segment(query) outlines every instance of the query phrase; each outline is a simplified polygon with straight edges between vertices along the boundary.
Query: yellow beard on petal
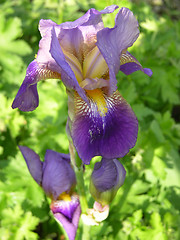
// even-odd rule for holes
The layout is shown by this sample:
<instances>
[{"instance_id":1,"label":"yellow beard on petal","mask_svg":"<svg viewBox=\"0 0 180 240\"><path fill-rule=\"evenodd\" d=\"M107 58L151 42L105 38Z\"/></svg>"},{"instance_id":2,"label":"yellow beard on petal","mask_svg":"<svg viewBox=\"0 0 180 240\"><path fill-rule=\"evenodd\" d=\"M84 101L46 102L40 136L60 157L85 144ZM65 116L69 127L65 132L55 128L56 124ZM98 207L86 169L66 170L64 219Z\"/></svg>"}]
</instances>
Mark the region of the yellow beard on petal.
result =
<instances>
[{"instance_id":1,"label":"yellow beard on petal","mask_svg":"<svg viewBox=\"0 0 180 240\"><path fill-rule=\"evenodd\" d=\"M71 201L71 199L70 195L64 192L61 194L60 195L58 198L58 200L69 201Z\"/></svg>"},{"instance_id":2,"label":"yellow beard on petal","mask_svg":"<svg viewBox=\"0 0 180 240\"><path fill-rule=\"evenodd\" d=\"M105 116L108 111L107 104L102 90L100 89L96 89L92 90L86 90L88 97L97 105L98 111L100 115L101 116Z\"/></svg>"}]
</instances>

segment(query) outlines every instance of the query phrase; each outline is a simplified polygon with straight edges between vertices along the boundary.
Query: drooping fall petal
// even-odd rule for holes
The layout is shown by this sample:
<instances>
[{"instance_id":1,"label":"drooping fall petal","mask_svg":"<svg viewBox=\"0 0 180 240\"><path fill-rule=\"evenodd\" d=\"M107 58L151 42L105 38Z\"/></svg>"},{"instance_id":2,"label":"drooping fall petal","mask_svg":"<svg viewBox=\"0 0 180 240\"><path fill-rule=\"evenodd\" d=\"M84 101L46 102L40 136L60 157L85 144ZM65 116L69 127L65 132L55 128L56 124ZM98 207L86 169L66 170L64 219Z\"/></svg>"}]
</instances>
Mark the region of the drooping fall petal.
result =
<instances>
[{"instance_id":1,"label":"drooping fall petal","mask_svg":"<svg viewBox=\"0 0 180 240\"><path fill-rule=\"evenodd\" d=\"M50 71L49 69L45 68L40 68L36 60L33 60L29 65L27 69L25 78L14 100L12 104L12 108L18 108L22 111L32 111L38 107L39 103L39 99L37 91L37 82L41 80L44 80L48 78L60 78L60 76L58 73Z\"/></svg>"},{"instance_id":2,"label":"drooping fall petal","mask_svg":"<svg viewBox=\"0 0 180 240\"><path fill-rule=\"evenodd\" d=\"M99 155L105 158L110 159L120 157L122 157L130 151L128 150L135 145L137 137L138 129L138 122L136 117L133 111L129 105L122 97L117 91L110 98L106 95L100 90L93 90L88 92L90 101L90 106L83 101L77 94L75 100L75 116L72 122L72 130L71 128L73 142L80 157L85 164L89 164L91 159L95 156Z\"/></svg>"}]
</instances>

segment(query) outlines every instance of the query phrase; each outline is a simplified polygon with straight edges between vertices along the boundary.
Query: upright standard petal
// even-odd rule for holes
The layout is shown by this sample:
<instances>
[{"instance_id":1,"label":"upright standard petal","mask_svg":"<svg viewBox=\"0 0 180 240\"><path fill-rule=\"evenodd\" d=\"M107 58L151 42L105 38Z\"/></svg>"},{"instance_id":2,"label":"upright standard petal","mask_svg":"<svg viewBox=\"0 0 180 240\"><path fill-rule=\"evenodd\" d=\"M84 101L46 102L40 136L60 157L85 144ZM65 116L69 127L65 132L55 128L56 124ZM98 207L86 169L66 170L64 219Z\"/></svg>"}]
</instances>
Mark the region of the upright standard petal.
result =
<instances>
[{"instance_id":1,"label":"upright standard petal","mask_svg":"<svg viewBox=\"0 0 180 240\"><path fill-rule=\"evenodd\" d=\"M51 196L55 201L59 198L62 193L66 192L70 192L71 188L75 185L76 180L75 179L75 174L69 162L69 159L66 159L67 155L59 153L56 152L51 150L47 150L46 153L45 157L45 161L43 165L43 173L42 186L47 195Z\"/></svg>"},{"instance_id":2,"label":"upright standard petal","mask_svg":"<svg viewBox=\"0 0 180 240\"><path fill-rule=\"evenodd\" d=\"M86 13L86 14L81 17L73 22L69 22L63 23L60 26L62 29L58 37L61 45L64 49L77 57L80 62L81 63L89 51L90 51L95 47L96 39L97 32L104 28L104 25L102 20L101 15L111 13L119 6L115 5L111 5L113 6L108 6L108 7L101 11L97 11L96 9L89 9Z\"/></svg>"},{"instance_id":3,"label":"upright standard petal","mask_svg":"<svg viewBox=\"0 0 180 240\"><path fill-rule=\"evenodd\" d=\"M128 153L130 148L134 147L137 139L138 127L138 122L136 117L133 111L129 105L122 97L117 91L110 97L103 93L100 89L95 89L97 90L88 91L90 106L86 103L76 94L75 97L75 109L74 107L75 114L74 118L71 118L72 123L71 130L71 134L73 141L75 147L80 157L85 164L89 164L91 159L95 156L101 156L108 159L123 157L124 155Z\"/></svg>"},{"instance_id":4,"label":"upright standard petal","mask_svg":"<svg viewBox=\"0 0 180 240\"><path fill-rule=\"evenodd\" d=\"M67 62L65 58L64 54L62 50L55 32L54 28L52 28L51 31L51 40L52 38L50 49L49 51L53 59L55 60L57 69L58 69L58 72L61 73L61 78L65 86L69 89L73 89L77 91L82 98L86 101L87 101L87 98L83 89L80 87L75 75L70 66Z\"/></svg>"},{"instance_id":5,"label":"upright standard petal","mask_svg":"<svg viewBox=\"0 0 180 240\"><path fill-rule=\"evenodd\" d=\"M40 159L39 155L34 152L34 151L27 147L23 146L19 146L19 148L26 162L28 168L31 175L38 184L41 185L42 181L43 172L42 168L43 166L43 162L40 161Z\"/></svg>"},{"instance_id":6,"label":"upright standard petal","mask_svg":"<svg viewBox=\"0 0 180 240\"><path fill-rule=\"evenodd\" d=\"M99 49L107 63L109 68L110 82L109 95L111 95L117 88L117 84L116 75L119 70L120 66L120 58L122 51L133 45L134 41L135 42L139 35L138 23L132 12L128 9L126 8L122 8L119 12L116 17L115 27L110 29L111 28L105 28L98 32L97 35L97 45Z\"/></svg>"},{"instance_id":7,"label":"upright standard petal","mask_svg":"<svg viewBox=\"0 0 180 240\"><path fill-rule=\"evenodd\" d=\"M153 75L152 74L152 73L151 69L147 68L143 68L142 66L135 57L133 57L127 50L124 54L123 52L120 59L120 72L121 70L124 74L128 75L136 71L140 70L149 76Z\"/></svg>"},{"instance_id":8,"label":"upright standard petal","mask_svg":"<svg viewBox=\"0 0 180 240\"><path fill-rule=\"evenodd\" d=\"M49 69L45 68L40 68L36 60L33 60L29 65L26 72L26 76L14 100L12 104L12 108L18 108L22 111L32 111L38 107L39 103L39 99L37 89L37 82L48 78L60 78L60 76L58 73L50 71Z\"/></svg>"}]
</instances>

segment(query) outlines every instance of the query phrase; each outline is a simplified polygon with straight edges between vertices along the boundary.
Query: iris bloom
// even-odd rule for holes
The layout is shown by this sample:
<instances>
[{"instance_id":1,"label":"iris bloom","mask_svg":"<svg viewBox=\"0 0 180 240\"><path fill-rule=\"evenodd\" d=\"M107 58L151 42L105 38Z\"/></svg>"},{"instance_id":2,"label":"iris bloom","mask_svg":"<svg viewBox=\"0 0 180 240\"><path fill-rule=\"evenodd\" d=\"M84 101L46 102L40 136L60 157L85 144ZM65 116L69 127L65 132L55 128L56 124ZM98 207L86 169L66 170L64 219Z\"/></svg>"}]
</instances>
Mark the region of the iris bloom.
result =
<instances>
[{"instance_id":1,"label":"iris bloom","mask_svg":"<svg viewBox=\"0 0 180 240\"><path fill-rule=\"evenodd\" d=\"M111 160L109 159L102 159L101 162L97 162L94 167L94 169L91 176L90 187L90 191L94 199L103 206L104 206L110 203L114 198L118 190L123 184L125 179L126 173L126 172L122 164L116 159Z\"/></svg>"},{"instance_id":2,"label":"iris bloom","mask_svg":"<svg viewBox=\"0 0 180 240\"><path fill-rule=\"evenodd\" d=\"M144 68L141 65L126 49L132 46L139 34L138 23L132 12L126 8L121 8L116 17L114 28L104 28L101 16L103 14L111 13L119 7L114 4L101 11L91 9L83 16L73 22L68 22L58 25L50 20L40 20L39 28L42 38L39 44L39 49L36 59L28 66L25 78L16 96L12 105L13 108L18 108L23 111L32 111L38 106L39 102L37 90L37 82L44 79L51 78L56 78L61 79L67 89L68 97L69 116L68 123L72 139L79 156L85 164L89 164L93 157L98 155L108 159L123 157L135 145L138 131L138 122L134 113L130 107L117 90L117 82L116 75L119 70L127 75L139 70L150 76L152 73L150 69Z\"/></svg>"},{"instance_id":3,"label":"iris bloom","mask_svg":"<svg viewBox=\"0 0 180 240\"><path fill-rule=\"evenodd\" d=\"M76 182L75 178L75 174L70 164L70 159L69 155L58 153L51 150L47 150L45 156L45 162L40 161L40 157L32 150L24 146L19 147L28 167L30 173L36 182L43 188L46 193L52 200L50 208L56 220L61 223L67 233L70 240L75 240L76 231L78 226L79 219L81 212L78 196L73 193L73 188Z\"/></svg>"}]
</instances>

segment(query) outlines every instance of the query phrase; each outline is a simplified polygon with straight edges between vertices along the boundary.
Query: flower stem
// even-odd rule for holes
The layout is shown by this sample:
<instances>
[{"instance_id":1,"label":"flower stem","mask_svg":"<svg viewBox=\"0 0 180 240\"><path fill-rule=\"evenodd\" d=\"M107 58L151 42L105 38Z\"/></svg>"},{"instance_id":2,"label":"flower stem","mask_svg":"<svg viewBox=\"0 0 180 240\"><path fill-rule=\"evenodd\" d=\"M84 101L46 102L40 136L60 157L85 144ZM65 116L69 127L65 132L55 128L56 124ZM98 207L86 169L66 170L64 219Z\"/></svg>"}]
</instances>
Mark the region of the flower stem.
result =
<instances>
[{"instance_id":1,"label":"flower stem","mask_svg":"<svg viewBox=\"0 0 180 240\"><path fill-rule=\"evenodd\" d=\"M77 184L78 195L79 195L81 207L82 213L87 213L88 206L86 196L84 180L83 173L83 166L82 161L79 157L74 147L72 142L70 140L69 147L71 159L71 161L73 165L75 171Z\"/></svg>"},{"instance_id":2,"label":"flower stem","mask_svg":"<svg viewBox=\"0 0 180 240\"><path fill-rule=\"evenodd\" d=\"M79 193L81 207L82 213L87 213L88 206L86 197L85 188L83 174L83 167L79 168L75 167L75 170L77 182L78 195Z\"/></svg>"},{"instance_id":3,"label":"flower stem","mask_svg":"<svg viewBox=\"0 0 180 240\"><path fill-rule=\"evenodd\" d=\"M83 172L84 174L84 172L82 160L79 157L72 142L70 140L69 145L69 149L71 158L71 162L74 168L76 176L77 185L77 189L80 201L81 208L82 214L87 214L88 206L86 195L84 180ZM91 226L88 226L82 222L82 238L80 239L84 239L89 240L90 238L90 233L89 235L90 227Z\"/></svg>"}]
</instances>

